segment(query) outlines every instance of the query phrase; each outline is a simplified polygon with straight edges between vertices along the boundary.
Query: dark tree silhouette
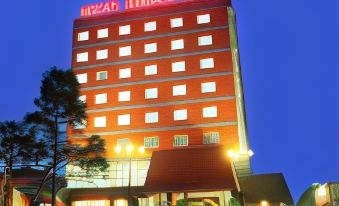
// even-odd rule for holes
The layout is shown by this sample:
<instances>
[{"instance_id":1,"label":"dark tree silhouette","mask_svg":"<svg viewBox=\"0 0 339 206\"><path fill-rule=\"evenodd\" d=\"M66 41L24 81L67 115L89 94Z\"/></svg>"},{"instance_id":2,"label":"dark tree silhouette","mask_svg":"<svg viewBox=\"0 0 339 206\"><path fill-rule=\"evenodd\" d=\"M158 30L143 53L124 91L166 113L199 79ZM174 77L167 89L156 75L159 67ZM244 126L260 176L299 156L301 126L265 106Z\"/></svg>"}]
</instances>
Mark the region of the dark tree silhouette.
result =
<instances>
[{"instance_id":1,"label":"dark tree silhouette","mask_svg":"<svg viewBox=\"0 0 339 206\"><path fill-rule=\"evenodd\" d=\"M86 104L79 100L79 84L74 73L70 70L63 70L53 67L43 74L42 84L40 88L40 97L35 99L34 102L38 109L38 111L26 115L25 122L34 125L38 128L44 138L49 142L52 147L52 165L53 171L51 179L52 179L52 206L55 206L56 186L56 172L71 161L76 164L89 171L104 171L109 167L106 161L101 155L105 149L103 140L99 137L91 138L86 146L74 145L67 144L66 129L67 125L82 125L86 119L86 114L85 112ZM38 155L40 151L36 151ZM91 153L93 155L87 155Z\"/></svg>"}]
</instances>

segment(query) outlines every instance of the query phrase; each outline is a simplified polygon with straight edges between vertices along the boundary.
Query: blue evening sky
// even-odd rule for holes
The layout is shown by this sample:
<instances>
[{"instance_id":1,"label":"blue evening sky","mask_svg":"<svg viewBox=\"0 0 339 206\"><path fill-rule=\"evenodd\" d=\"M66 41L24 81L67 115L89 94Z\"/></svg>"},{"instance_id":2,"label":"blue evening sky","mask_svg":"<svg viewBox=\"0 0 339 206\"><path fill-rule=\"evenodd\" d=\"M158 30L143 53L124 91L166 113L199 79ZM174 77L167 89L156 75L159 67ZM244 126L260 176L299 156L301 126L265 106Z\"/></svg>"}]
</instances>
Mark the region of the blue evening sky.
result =
<instances>
[{"instance_id":1,"label":"blue evening sky","mask_svg":"<svg viewBox=\"0 0 339 206\"><path fill-rule=\"evenodd\" d=\"M283 172L287 180L296 202L304 190L314 182L339 181L339 39L339 0L286 0L282 1L266 0L232 0L237 13L240 50L243 76L250 144L255 153L252 160L254 172L259 173ZM16 1L2 1L0 13L1 24L0 41L0 120L20 120L25 113L34 109L33 100L39 93L41 74L53 65L63 68L69 68L71 60L71 46L73 19L79 16L80 6L101 0L62 0L54 1L38 0L30 1L18 0Z\"/></svg>"}]
</instances>

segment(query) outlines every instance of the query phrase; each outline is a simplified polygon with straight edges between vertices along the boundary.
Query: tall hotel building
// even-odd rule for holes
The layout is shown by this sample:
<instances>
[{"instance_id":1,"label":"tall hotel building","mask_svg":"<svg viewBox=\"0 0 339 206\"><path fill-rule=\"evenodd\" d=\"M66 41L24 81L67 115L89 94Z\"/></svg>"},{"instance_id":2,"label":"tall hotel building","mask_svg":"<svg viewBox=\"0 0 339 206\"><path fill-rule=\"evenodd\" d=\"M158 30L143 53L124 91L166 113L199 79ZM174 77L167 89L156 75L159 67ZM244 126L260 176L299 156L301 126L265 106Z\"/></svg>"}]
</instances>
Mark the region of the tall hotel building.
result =
<instances>
[{"instance_id":1,"label":"tall hotel building","mask_svg":"<svg viewBox=\"0 0 339 206\"><path fill-rule=\"evenodd\" d=\"M76 206L126 206L128 197L138 198L140 206L148 206L162 205L169 202L173 205L179 204L181 199L185 199L190 204L230 205L232 195L239 190L238 178L251 174L248 153L247 136L234 11L229 0L191 0L176 2L167 2L136 8L142 1L127 2L129 9L91 16L82 17L74 21L73 54L72 67L81 86L81 100L87 103L87 123L85 127L69 128L69 139L76 144L83 143L92 135L100 135L106 142L106 155L110 165L107 172L89 177L82 176L82 171L72 166L67 167L68 189L70 193L69 204ZM239 156L235 162L228 156Z\"/></svg>"}]
</instances>

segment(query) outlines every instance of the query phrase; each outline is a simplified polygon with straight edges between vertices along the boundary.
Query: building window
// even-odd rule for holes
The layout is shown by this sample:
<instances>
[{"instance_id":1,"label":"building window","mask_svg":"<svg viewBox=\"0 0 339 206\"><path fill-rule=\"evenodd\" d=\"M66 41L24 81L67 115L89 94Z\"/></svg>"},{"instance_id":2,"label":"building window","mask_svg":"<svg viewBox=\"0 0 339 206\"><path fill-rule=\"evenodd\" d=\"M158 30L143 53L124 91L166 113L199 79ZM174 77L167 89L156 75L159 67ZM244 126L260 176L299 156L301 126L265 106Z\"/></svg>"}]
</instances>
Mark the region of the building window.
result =
<instances>
[{"instance_id":1,"label":"building window","mask_svg":"<svg viewBox=\"0 0 339 206\"><path fill-rule=\"evenodd\" d=\"M178 72L185 71L185 61L180 61L178 62L173 62L172 65L172 72Z\"/></svg>"},{"instance_id":2,"label":"building window","mask_svg":"<svg viewBox=\"0 0 339 206\"><path fill-rule=\"evenodd\" d=\"M77 74L76 77L79 83L80 84L87 83L87 73L82 73L84 74Z\"/></svg>"},{"instance_id":3,"label":"building window","mask_svg":"<svg viewBox=\"0 0 339 206\"><path fill-rule=\"evenodd\" d=\"M78 41L84 41L89 40L89 32L87 31L83 32L78 33Z\"/></svg>"},{"instance_id":4,"label":"building window","mask_svg":"<svg viewBox=\"0 0 339 206\"><path fill-rule=\"evenodd\" d=\"M125 68L123 69L119 69L119 77L120 79L129 78L131 77L131 68Z\"/></svg>"},{"instance_id":5,"label":"building window","mask_svg":"<svg viewBox=\"0 0 339 206\"><path fill-rule=\"evenodd\" d=\"M201 83L201 92L204 93L209 93L216 92L216 82L207 82L205 83Z\"/></svg>"},{"instance_id":6,"label":"building window","mask_svg":"<svg viewBox=\"0 0 339 206\"><path fill-rule=\"evenodd\" d=\"M106 29L99 29L97 32L97 38L99 39L103 38L107 38L108 36L108 28L104 28Z\"/></svg>"},{"instance_id":7,"label":"building window","mask_svg":"<svg viewBox=\"0 0 339 206\"><path fill-rule=\"evenodd\" d=\"M158 121L158 112L154 112L150 113L145 113L145 123L157 123Z\"/></svg>"},{"instance_id":8,"label":"building window","mask_svg":"<svg viewBox=\"0 0 339 206\"><path fill-rule=\"evenodd\" d=\"M157 43L152 43L148 44L145 44L144 47L144 52L147 53L153 53L157 51Z\"/></svg>"},{"instance_id":9,"label":"building window","mask_svg":"<svg viewBox=\"0 0 339 206\"><path fill-rule=\"evenodd\" d=\"M102 116L104 117L95 117L94 120L94 127L99 128L106 127L106 116Z\"/></svg>"},{"instance_id":10,"label":"building window","mask_svg":"<svg viewBox=\"0 0 339 206\"><path fill-rule=\"evenodd\" d=\"M124 115L118 115L118 125L122 126L126 125L130 125L130 114L126 114Z\"/></svg>"},{"instance_id":11,"label":"building window","mask_svg":"<svg viewBox=\"0 0 339 206\"><path fill-rule=\"evenodd\" d=\"M157 74L157 65L149 65L145 66L145 75L153 75Z\"/></svg>"},{"instance_id":12,"label":"building window","mask_svg":"<svg viewBox=\"0 0 339 206\"><path fill-rule=\"evenodd\" d=\"M203 118L210 118L217 117L217 107L215 106L211 106L213 107L207 107L203 108Z\"/></svg>"},{"instance_id":13,"label":"building window","mask_svg":"<svg viewBox=\"0 0 339 206\"><path fill-rule=\"evenodd\" d=\"M108 204L109 206L109 201L107 200L90 200L88 201L76 201L74 202L74 206L104 206ZM122 206L124 206L123 204Z\"/></svg>"},{"instance_id":14,"label":"building window","mask_svg":"<svg viewBox=\"0 0 339 206\"><path fill-rule=\"evenodd\" d=\"M108 57L108 50L106 49L104 50L100 50L96 51L96 59L98 60L107 59Z\"/></svg>"},{"instance_id":15,"label":"building window","mask_svg":"<svg viewBox=\"0 0 339 206\"><path fill-rule=\"evenodd\" d=\"M79 95L79 100L84 103L86 103L86 95L81 95L80 97Z\"/></svg>"},{"instance_id":16,"label":"building window","mask_svg":"<svg viewBox=\"0 0 339 206\"><path fill-rule=\"evenodd\" d=\"M145 32L150 31L155 31L157 27L156 26L156 21L151 21L153 22L148 22L144 24L144 30Z\"/></svg>"},{"instance_id":17,"label":"building window","mask_svg":"<svg viewBox=\"0 0 339 206\"><path fill-rule=\"evenodd\" d=\"M171 28L182 27L183 25L183 18L175 18L170 20L171 26Z\"/></svg>"},{"instance_id":18,"label":"building window","mask_svg":"<svg viewBox=\"0 0 339 206\"><path fill-rule=\"evenodd\" d=\"M179 39L177 40L172 40L171 43L171 50L176 50L185 48L184 47L184 41L183 39Z\"/></svg>"},{"instance_id":19,"label":"building window","mask_svg":"<svg viewBox=\"0 0 339 206\"><path fill-rule=\"evenodd\" d=\"M175 135L174 138L174 146L188 146L188 135Z\"/></svg>"},{"instance_id":20,"label":"building window","mask_svg":"<svg viewBox=\"0 0 339 206\"><path fill-rule=\"evenodd\" d=\"M77 130L84 129L87 127L87 122L88 121L84 120L80 123L74 123L73 129Z\"/></svg>"},{"instance_id":21,"label":"building window","mask_svg":"<svg viewBox=\"0 0 339 206\"><path fill-rule=\"evenodd\" d=\"M219 132L206 132L208 133L204 133L203 138L203 143L206 144L216 144L220 143L220 139Z\"/></svg>"},{"instance_id":22,"label":"building window","mask_svg":"<svg viewBox=\"0 0 339 206\"><path fill-rule=\"evenodd\" d=\"M158 148L159 146L159 137L145 137L144 140L144 147L147 148Z\"/></svg>"},{"instance_id":23,"label":"building window","mask_svg":"<svg viewBox=\"0 0 339 206\"><path fill-rule=\"evenodd\" d=\"M88 52L83 52L85 53L78 53L77 56L77 62L87 62L88 60Z\"/></svg>"},{"instance_id":24,"label":"building window","mask_svg":"<svg viewBox=\"0 0 339 206\"><path fill-rule=\"evenodd\" d=\"M158 88L148 88L150 89L145 89L145 99L153 99L158 98Z\"/></svg>"},{"instance_id":25,"label":"building window","mask_svg":"<svg viewBox=\"0 0 339 206\"><path fill-rule=\"evenodd\" d=\"M173 86L173 96L187 95L186 94L186 85L176 85L178 86Z\"/></svg>"},{"instance_id":26,"label":"building window","mask_svg":"<svg viewBox=\"0 0 339 206\"><path fill-rule=\"evenodd\" d=\"M212 45L212 36L210 35L206 36L202 36L198 38L198 45L201 46Z\"/></svg>"},{"instance_id":27,"label":"building window","mask_svg":"<svg viewBox=\"0 0 339 206\"><path fill-rule=\"evenodd\" d=\"M118 100L119 102L130 101L131 97L130 99L131 93L130 91L122 91L124 92L119 92L118 95Z\"/></svg>"},{"instance_id":28,"label":"building window","mask_svg":"<svg viewBox=\"0 0 339 206\"><path fill-rule=\"evenodd\" d=\"M123 47L119 47L119 56L130 56L131 54L131 46L127 46Z\"/></svg>"},{"instance_id":29,"label":"building window","mask_svg":"<svg viewBox=\"0 0 339 206\"><path fill-rule=\"evenodd\" d=\"M200 69L205 69L214 68L214 59L212 58L208 58L204 59L201 59L200 62Z\"/></svg>"},{"instance_id":30,"label":"building window","mask_svg":"<svg viewBox=\"0 0 339 206\"><path fill-rule=\"evenodd\" d=\"M120 138L118 139L117 140L117 145L124 147L130 145L130 142L128 138Z\"/></svg>"},{"instance_id":31,"label":"building window","mask_svg":"<svg viewBox=\"0 0 339 206\"><path fill-rule=\"evenodd\" d=\"M96 75L96 80L106 80L108 78L108 74L107 71L100 71L102 72L97 72Z\"/></svg>"},{"instance_id":32,"label":"building window","mask_svg":"<svg viewBox=\"0 0 339 206\"><path fill-rule=\"evenodd\" d=\"M203 24L211 22L210 21L210 14L205 14L203 15L198 15L197 18L197 23L199 24Z\"/></svg>"},{"instance_id":33,"label":"building window","mask_svg":"<svg viewBox=\"0 0 339 206\"><path fill-rule=\"evenodd\" d=\"M119 35L126 35L131 33L131 30L130 25L125 25L123 26L119 26Z\"/></svg>"},{"instance_id":34,"label":"building window","mask_svg":"<svg viewBox=\"0 0 339 206\"><path fill-rule=\"evenodd\" d=\"M102 93L104 94L99 94L95 96L95 104L102 104L107 103L107 93Z\"/></svg>"},{"instance_id":35,"label":"building window","mask_svg":"<svg viewBox=\"0 0 339 206\"><path fill-rule=\"evenodd\" d=\"M174 110L174 119L175 121L182 120L187 120L187 109L183 109L181 110Z\"/></svg>"}]
</instances>

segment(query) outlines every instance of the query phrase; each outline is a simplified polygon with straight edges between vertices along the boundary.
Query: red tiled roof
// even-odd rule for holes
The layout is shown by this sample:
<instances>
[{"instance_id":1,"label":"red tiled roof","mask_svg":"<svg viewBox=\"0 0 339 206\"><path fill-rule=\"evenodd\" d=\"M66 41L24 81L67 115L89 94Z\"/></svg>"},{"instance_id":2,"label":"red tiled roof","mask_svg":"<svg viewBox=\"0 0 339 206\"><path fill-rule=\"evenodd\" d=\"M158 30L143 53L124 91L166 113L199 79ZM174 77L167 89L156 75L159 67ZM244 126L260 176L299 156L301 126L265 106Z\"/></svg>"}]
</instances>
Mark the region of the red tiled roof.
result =
<instances>
[{"instance_id":1,"label":"red tiled roof","mask_svg":"<svg viewBox=\"0 0 339 206\"><path fill-rule=\"evenodd\" d=\"M153 153L149 170L147 176L145 187L145 192L160 192L199 191L224 190L229 190L236 189L236 185L231 166L231 163L227 156L223 147L219 146L206 146L202 147L192 148L163 151L158 151Z\"/></svg>"},{"instance_id":2,"label":"red tiled roof","mask_svg":"<svg viewBox=\"0 0 339 206\"><path fill-rule=\"evenodd\" d=\"M74 28L81 27L96 24L103 24L108 23L114 21L118 21L131 19L146 16L161 15L165 13L176 12L180 12L198 9L205 8L203 9L225 6L231 6L231 0L184 0L186 1L177 2L163 3L152 6L148 6L136 8L109 13L106 15L102 15L87 17L83 17L79 18L74 21Z\"/></svg>"}]
</instances>

